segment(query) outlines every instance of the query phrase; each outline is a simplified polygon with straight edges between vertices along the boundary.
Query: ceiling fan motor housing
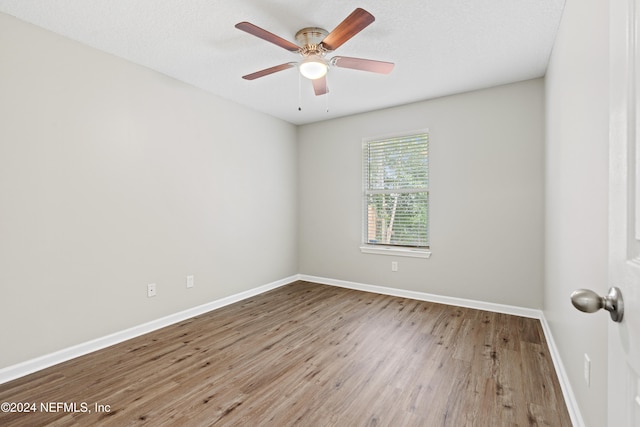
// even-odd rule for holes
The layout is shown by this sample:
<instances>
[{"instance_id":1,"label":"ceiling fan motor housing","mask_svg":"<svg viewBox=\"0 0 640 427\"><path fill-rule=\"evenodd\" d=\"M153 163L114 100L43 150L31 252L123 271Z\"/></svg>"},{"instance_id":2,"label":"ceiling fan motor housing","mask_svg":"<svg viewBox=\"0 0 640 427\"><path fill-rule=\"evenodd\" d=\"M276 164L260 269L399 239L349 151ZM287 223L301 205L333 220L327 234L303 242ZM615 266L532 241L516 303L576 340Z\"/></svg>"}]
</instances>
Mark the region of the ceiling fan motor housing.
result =
<instances>
[{"instance_id":1,"label":"ceiling fan motor housing","mask_svg":"<svg viewBox=\"0 0 640 427\"><path fill-rule=\"evenodd\" d=\"M300 30L296 33L295 38L302 47L299 52L304 56L312 54L323 55L328 51L320 44L330 32L322 28L314 27L307 27Z\"/></svg>"}]
</instances>

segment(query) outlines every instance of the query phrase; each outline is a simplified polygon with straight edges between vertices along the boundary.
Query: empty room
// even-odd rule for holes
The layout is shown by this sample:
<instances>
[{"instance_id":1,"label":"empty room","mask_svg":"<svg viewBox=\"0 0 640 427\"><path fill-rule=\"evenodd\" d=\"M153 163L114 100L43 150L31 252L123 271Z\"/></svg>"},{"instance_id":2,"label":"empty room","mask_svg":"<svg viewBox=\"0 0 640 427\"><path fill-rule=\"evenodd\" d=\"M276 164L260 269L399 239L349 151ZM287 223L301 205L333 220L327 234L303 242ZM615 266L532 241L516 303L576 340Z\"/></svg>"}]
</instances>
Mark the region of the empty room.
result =
<instances>
[{"instance_id":1,"label":"empty room","mask_svg":"<svg viewBox=\"0 0 640 427\"><path fill-rule=\"evenodd\" d=\"M199 426L521 426L631 427L640 425L640 225L636 124L637 94L636 0L456 0L369 1L365 2L150 0L0 0L0 426L176 425Z\"/></svg>"}]
</instances>

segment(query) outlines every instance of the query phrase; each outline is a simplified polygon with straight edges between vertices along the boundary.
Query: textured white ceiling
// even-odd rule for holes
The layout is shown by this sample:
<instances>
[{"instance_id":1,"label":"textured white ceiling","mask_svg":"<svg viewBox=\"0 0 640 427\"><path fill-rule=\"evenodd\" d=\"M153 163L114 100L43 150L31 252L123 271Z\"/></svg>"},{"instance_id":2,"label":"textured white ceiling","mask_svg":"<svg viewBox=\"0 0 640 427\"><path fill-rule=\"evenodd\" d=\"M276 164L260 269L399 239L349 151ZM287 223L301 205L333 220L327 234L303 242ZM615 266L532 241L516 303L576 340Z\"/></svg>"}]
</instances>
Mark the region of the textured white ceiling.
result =
<instances>
[{"instance_id":1,"label":"textured white ceiling","mask_svg":"<svg viewBox=\"0 0 640 427\"><path fill-rule=\"evenodd\" d=\"M565 0L369 0L365 1L245 0L0 0L0 11L112 54L145 66L223 97L296 124L302 124L477 89L544 76ZM240 76L275 65L298 60L300 56L234 28L235 23L248 21L293 42L295 33L303 27L316 26L331 30L358 6L375 15L376 21L330 55L350 56L394 62L397 66L389 76L346 69L331 68L328 75L330 95L315 97L309 80L301 78L300 85L297 70L293 68L252 81L245 81Z\"/></svg>"}]
</instances>

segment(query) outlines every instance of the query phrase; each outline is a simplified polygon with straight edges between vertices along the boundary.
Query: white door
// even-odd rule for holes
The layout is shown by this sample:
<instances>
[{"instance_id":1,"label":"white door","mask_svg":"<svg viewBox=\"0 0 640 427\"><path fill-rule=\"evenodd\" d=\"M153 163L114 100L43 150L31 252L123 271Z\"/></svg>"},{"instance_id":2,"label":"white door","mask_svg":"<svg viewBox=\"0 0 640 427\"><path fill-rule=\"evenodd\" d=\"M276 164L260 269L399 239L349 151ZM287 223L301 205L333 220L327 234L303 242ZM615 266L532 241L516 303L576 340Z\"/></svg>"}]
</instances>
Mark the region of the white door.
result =
<instances>
[{"instance_id":1,"label":"white door","mask_svg":"<svg viewBox=\"0 0 640 427\"><path fill-rule=\"evenodd\" d=\"M622 323L609 322L608 427L640 427L640 200L640 37L640 0L610 0L610 146L609 273L609 285L620 288L624 304L624 311Z\"/></svg>"}]
</instances>

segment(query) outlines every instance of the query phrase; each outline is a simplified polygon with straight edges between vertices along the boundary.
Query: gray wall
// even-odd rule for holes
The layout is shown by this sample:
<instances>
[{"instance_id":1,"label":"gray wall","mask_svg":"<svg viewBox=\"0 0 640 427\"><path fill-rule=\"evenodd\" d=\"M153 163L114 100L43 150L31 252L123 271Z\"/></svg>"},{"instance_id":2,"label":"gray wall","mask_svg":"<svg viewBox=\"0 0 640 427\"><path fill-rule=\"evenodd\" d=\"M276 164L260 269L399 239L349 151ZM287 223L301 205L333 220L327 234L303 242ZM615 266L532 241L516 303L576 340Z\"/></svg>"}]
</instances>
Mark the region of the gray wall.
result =
<instances>
[{"instance_id":1,"label":"gray wall","mask_svg":"<svg viewBox=\"0 0 640 427\"><path fill-rule=\"evenodd\" d=\"M1 368L296 274L297 270L296 129L292 125L207 94L185 84L0 14L0 280ZM158 296L146 298L146 284L157 283ZM195 287L187 291L184 278L195 274Z\"/></svg>"},{"instance_id":2,"label":"gray wall","mask_svg":"<svg viewBox=\"0 0 640 427\"><path fill-rule=\"evenodd\" d=\"M543 255L544 80L538 79L413 104L299 127L299 252L300 272L304 274L489 302L536 308L542 307ZM429 260L360 253L362 222L361 205L361 146L362 138L428 127L430 134L430 220L432 256ZM399 261L399 272L391 272L391 261Z\"/></svg>"},{"instance_id":3,"label":"gray wall","mask_svg":"<svg viewBox=\"0 0 640 427\"><path fill-rule=\"evenodd\" d=\"M576 288L591 288L605 295L607 289L608 223L608 2L604 0L568 0L546 77L546 120L547 124L546 147L546 271L544 295L544 310L587 427L606 426L607 390L607 315L586 315L575 310L569 302L569 295ZM585 353L589 354L592 366L591 386L587 387L583 377L583 358Z\"/></svg>"}]
</instances>

